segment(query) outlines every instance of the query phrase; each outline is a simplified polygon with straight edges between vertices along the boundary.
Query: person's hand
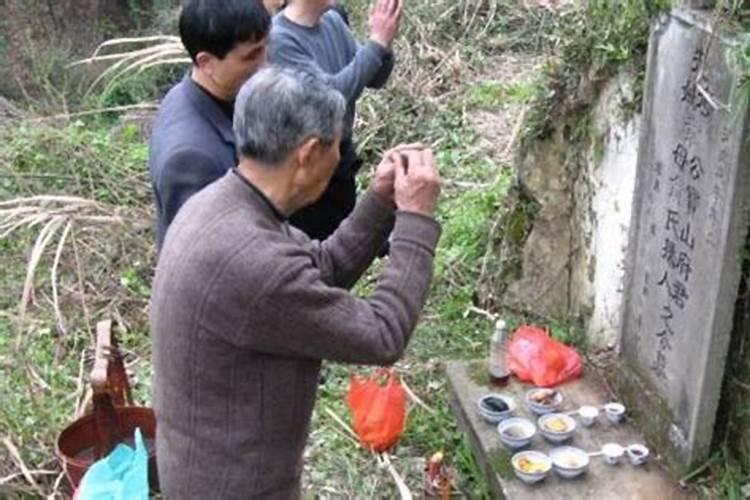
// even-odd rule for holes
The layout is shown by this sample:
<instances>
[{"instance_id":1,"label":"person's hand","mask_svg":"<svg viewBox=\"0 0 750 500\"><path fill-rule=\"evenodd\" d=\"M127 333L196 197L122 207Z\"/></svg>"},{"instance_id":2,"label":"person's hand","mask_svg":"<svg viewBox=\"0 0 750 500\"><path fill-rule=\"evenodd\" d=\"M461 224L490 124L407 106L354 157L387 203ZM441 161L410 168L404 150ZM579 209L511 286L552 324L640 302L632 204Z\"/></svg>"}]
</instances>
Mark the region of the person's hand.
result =
<instances>
[{"instance_id":1,"label":"person's hand","mask_svg":"<svg viewBox=\"0 0 750 500\"><path fill-rule=\"evenodd\" d=\"M433 214L441 189L441 180L435 164L434 156L431 149L407 149L396 152L394 157L395 169L394 196L395 204L399 210L408 211L430 216Z\"/></svg>"},{"instance_id":2,"label":"person's hand","mask_svg":"<svg viewBox=\"0 0 750 500\"><path fill-rule=\"evenodd\" d=\"M372 181L371 188L376 195L382 200L395 206L394 195L395 169L395 163L392 154L392 149L385 153L383 158L376 168Z\"/></svg>"},{"instance_id":3,"label":"person's hand","mask_svg":"<svg viewBox=\"0 0 750 500\"><path fill-rule=\"evenodd\" d=\"M372 189L382 200L395 205L394 196L394 188L396 165L397 155L411 149L418 150L424 149L423 145L418 142L413 144L399 145L386 151L381 161L376 168L372 182Z\"/></svg>"},{"instance_id":4,"label":"person's hand","mask_svg":"<svg viewBox=\"0 0 750 500\"><path fill-rule=\"evenodd\" d=\"M388 49L397 35L399 29L402 12L402 0L377 0L370 12L368 24L370 31L370 39L375 42Z\"/></svg>"}]
</instances>

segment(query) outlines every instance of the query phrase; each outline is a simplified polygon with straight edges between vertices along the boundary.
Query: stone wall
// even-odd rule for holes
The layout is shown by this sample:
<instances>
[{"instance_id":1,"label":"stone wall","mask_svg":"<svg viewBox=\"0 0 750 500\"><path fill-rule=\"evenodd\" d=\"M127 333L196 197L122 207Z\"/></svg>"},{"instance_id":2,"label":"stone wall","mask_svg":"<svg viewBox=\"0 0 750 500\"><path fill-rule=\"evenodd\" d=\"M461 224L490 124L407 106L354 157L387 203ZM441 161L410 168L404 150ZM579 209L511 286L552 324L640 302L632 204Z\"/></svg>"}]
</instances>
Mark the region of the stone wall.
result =
<instances>
[{"instance_id":1,"label":"stone wall","mask_svg":"<svg viewBox=\"0 0 750 500\"><path fill-rule=\"evenodd\" d=\"M558 126L550 137L527 151L521 162L519 180L521 187L540 205L522 252L522 276L509 284L504 301L516 307L527 309L544 316L582 319L587 326L589 342L596 345L615 345L620 326L625 254L635 178L636 156L640 121L638 114L627 111L633 107L633 83L635 79L631 71L622 70L615 78L598 86L590 95L590 103L568 117Z\"/></svg>"},{"instance_id":2,"label":"stone wall","mask_svg":"<svg viewBox=\"0 0 750 500\"><path fill-rule=\"evenodd\" d=\"M576 192L575 245L581 250L573 254L571 264L571 310L575 315L586 318L588 339L593 345L615 345L622 319L624 272L636 170L640 115L626 112L633 99L633 78L628 72L622 72L605 85L591 114L590 145L586 153L580 178L574 185Z\"/></svg>"}]
</instances>

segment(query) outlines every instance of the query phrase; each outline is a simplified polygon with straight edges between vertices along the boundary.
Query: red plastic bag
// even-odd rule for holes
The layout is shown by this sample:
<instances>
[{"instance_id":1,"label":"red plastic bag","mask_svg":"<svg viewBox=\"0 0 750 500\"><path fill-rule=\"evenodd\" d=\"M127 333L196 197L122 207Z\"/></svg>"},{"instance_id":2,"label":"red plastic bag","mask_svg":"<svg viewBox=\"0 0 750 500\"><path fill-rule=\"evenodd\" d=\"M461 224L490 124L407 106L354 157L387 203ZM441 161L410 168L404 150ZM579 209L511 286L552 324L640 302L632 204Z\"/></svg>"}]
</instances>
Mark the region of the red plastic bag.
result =
<instances>
[{"instance_id":1,"label":"red plastic bag","mask_svg":"<svg viewBox=\"0 0 750 500\"><path fill-rule=\"evenodd\" d=\"M353 414L353 427L361 442L367 447L379 452L386 450L397 442L404 429L406 417L406 394L396 374L390 369L381 369L368 378L356 374L351 376L349 391L347 397L347 403Z\"/></svg>"},{"instance_id":2,"label":"red plastic bag","mask_svg":"<svg viewBox=\"0 0 750 500\"><path fill-rule=\"evenodd\" d=\"M582 373L582 362L578 353L573 349L549 337L548 333L540 329L526 325L523 325L516 330L511 339L506 352L506 362L508 367L521 381L530 382L539 387L551 387L579 377Z\"/></svg>"}]
</instances>

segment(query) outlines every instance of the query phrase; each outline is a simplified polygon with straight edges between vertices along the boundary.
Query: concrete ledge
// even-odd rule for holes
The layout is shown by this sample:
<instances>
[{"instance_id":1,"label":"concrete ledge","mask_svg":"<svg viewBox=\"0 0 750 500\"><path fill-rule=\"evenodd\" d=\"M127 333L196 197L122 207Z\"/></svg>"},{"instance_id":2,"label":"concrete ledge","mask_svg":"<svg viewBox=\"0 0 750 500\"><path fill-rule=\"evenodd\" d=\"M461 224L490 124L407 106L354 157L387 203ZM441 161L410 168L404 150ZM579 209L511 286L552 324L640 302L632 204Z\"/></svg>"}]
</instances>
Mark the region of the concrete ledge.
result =
<instances>
[{"instance_id":1,"label":"concrete ledge","mask_svg":"<svg viewBox=\"0 0 750 500\"><path fill-rule=\"evenodd\" d=\"M483 361L471 362L449 362L446 368L452 407L459 424L469 437L473 450L494 498L505 498L511 500L573 500L593 498L600 500L626 499L631 500L646 500L689 499L694 497L681 489L669 476L656 451L652 449L652 461L647 465L635 468L625 461L617 466L607 466L601 457L592 458L590 469L584 476L574 480L564 480L552 474L544 482L531 486L525 485L516 478L510 465L511 452L502 445L495 427L485 422L476 412L476 399L488 392L501 392L513 397L517 404L516 415L536 420L524 405L524 394L531 386L514 381L506 387L498 389L488 384ZM625 445L646 442L629 421L618 425L609 423L603 413L592 428L579 427L570 443L592 453L608 442L615 442ZM600 406L609 401L610 397L602 384L588 374L582 379L566 384L560 388L565 397L563 411L571 411L585 404ZM541 435L536 435L530 447L547 453L552 447Z\"/></svg>"}]
</instances>

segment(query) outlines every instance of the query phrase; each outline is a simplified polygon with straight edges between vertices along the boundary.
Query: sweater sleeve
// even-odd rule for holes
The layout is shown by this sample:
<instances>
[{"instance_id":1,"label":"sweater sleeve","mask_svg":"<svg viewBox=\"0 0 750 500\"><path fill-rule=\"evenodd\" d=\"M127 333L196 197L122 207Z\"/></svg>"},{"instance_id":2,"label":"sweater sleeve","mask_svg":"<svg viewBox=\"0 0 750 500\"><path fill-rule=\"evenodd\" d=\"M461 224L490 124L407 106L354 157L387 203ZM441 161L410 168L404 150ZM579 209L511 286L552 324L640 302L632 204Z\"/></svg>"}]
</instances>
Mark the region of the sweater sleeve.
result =
<instances>
[{"instance_id":1,"label":"sweater sleeve","mask_svg":"<svg viewBox=\"0 0 750 500\"><path fill-rule=\"evenodd\" d=\"M284 28L274 26L271 37L269 59L274 64L303 69L316 75L341 92L349 102L356 99L367 85L374 81L383 67L389 51L375 42L369 41L358 47L352 60L345 67L335 74L330 74L323 70L316 62L314 57L297 37Z\"/></svg>"},{"instance_id":2,"label":"sweater sleeve","mask_svg":"<svg viewBox=\"0 0 750 500\"><path fill-rule=\"evenodd\" d=\"M330 285L348 289L359 279L382 249L393 227L394 219L394 210L378 198L373 192L368 190L360 199L351 215L347 217L332 235L324 241L310 240L300 231L295 230L299 235L297 239L305 244L311 253L325 283Z\"/></svg>"},{"instance_id":3,"label":"sweater sleeve","mask_svg":"<svg viewBox=\"0 0 750 500\"><path fill-rule=\"evenodd\" d=\"M367 87L374 89L380 89L384 87L389 79L394 67L395 61L394 53L390 50L387 50L383 59L383 63L379 71L367 85Z\"/></svg>"},{"instance_id":4,"label":"sweater sleeve","mask_svg":"<svg viewBox=\"0 0 750 500\"><path fill-rule=\"evenodd\" d=\"M285 255L283 265L275 266L276 272L265 279L267 284L248 312L248 320L236 340L241 346L274 355L326 359L352 363L385 365L393 363L402 356L415 327L425 302L432 277L434 252L441 230L434 219L413 213L397 212L390 254L373 293L368 299L360 299L343 289L328 286L322 281L320 270L302 255Z\"/></svg>"}]
</instances>

